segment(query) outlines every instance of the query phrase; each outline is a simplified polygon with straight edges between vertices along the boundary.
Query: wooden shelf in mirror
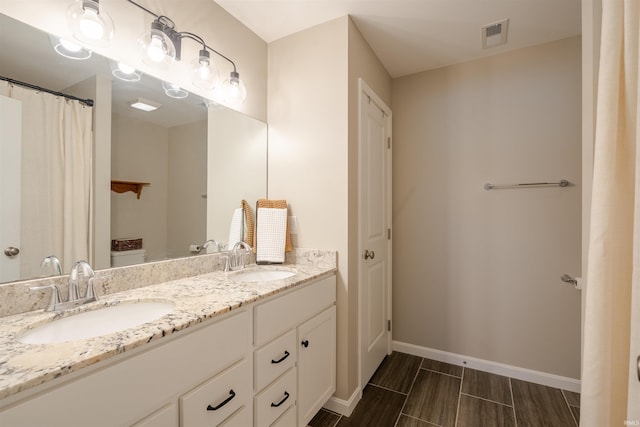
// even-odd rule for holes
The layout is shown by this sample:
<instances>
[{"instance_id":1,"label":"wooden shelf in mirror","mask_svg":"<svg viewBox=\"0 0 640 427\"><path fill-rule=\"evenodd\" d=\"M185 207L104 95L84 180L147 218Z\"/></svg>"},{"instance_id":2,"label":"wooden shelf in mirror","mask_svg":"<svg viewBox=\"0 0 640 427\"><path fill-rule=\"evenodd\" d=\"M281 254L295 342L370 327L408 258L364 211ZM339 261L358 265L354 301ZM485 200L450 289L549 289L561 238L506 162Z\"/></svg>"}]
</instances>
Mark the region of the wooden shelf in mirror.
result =
<instances>
[{"instance_id":1,"label":"wooden shelf in mirror","mask_svg":"<svg viewBox=\"0 0 640 427\"><path fill-rule=\"evenodd\" d=\"M126 181L116 180L111 180L111 190L117 193L122 193L130 191L135 193L137 195L137 199L140 199L142 188L146 186L150 185L150 183L142 182Z\"/></svg>"}]
</instances>

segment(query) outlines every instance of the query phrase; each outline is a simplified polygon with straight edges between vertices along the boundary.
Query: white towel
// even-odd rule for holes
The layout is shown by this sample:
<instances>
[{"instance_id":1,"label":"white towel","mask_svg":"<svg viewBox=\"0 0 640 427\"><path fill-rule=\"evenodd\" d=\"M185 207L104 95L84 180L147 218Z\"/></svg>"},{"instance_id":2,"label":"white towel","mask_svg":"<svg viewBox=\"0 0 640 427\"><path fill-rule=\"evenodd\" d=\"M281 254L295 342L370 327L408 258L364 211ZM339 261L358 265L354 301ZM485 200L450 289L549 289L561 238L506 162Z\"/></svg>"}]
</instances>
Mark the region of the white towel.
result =
<instances>
[{"instance_id":1,"label":"white towel","mask_svg":"<svg viewBox=\"0 0 640 427\"><path fill-rule=\"evenodd\" d=\"M244 212L243 208L235 208L233 214L229 231L228 246L229 250L233 249L233 247L237 242L242 241L244 232Z\"/></svg>"},{"instance_id":2,"label":"white towel","mask_svg":"<svg viewBox=\"0 0 640 427\"><path fill-rule=\"evenodd\" d=\"M285 259L286 227L287 227L287 209L277 208L258 208L257 212L256 229L256 263L283 263Z\"/></svg>"}]
</instances>

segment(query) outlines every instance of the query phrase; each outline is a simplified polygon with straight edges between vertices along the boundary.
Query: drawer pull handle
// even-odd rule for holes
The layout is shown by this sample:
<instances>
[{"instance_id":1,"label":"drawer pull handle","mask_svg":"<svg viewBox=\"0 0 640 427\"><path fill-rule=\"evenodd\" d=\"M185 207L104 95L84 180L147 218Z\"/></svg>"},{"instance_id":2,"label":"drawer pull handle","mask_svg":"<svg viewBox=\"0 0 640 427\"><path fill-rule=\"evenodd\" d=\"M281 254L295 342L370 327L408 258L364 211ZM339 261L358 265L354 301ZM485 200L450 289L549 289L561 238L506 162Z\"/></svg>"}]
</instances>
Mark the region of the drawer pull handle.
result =
<instances>
[{"instance_id":1,"label":"drawer pull handle","mask_svg":"<svg viewBox=\"0 0 640 427\"><path fill-rule=\"evenodd\" d=\"M301 345L306 348L309 346L309 341L307 340L305 340L301 342Z\"/></svg>"},{"instance_id":2,"label":"drawer pull handle","mask_svg":"<svg viewBox=\"0 0 640 427\"><path fill-rule=\"evenodd\" d=\"M210 405L207 406L207 410L210 411L215 411L221 408L231 401L236 395L236 394L232 388L229 392L230 396L218 405L214 407Z\"/></svg>"},{"instance_id":3,"label":"drawer pull handle","mask_svg":"<svg viewBox=\"0 0 640 427\"><path fill-rule=\"evenodd\" d=\"M278 407L282 405L290 396L290 395L286 390L284 393L285 397L279 402L277 404L275 403L271 403L271 407Z\"/></svg>"},{"instance_id":4,"label":"drawer pull handle","mask_svg":"<svg viewBox=\"0 0 640 427\"><path fill-rule=\"evenodd\" d=\"M282 362L289 357L290 353L289 352L285 350L284 355L283 357L277 360L273 360L272 358L271 362L273 364L278 364Z\"/></svg>"}]
</instances>

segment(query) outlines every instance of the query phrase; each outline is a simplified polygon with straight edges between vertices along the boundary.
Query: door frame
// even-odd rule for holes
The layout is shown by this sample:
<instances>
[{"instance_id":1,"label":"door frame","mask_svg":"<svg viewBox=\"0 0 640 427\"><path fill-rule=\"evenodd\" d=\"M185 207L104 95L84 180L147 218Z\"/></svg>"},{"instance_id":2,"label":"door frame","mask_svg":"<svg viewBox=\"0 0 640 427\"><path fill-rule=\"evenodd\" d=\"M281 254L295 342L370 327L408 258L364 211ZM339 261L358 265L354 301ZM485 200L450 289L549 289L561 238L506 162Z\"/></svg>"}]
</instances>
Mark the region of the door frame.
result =
<instances>
[{"instance_id":1,"label":"door frame","mask_svg":"<svg viewBox=\"0 0 640 427\"><path fill-rule=\"evenodd\" d=\"M362 232L359 219L363 217L362 206L362 188L360 184L362 172L361 156L362 138L361 130L362 120L362 98L366 96L380 108L385 114L385 119L387 120L389 136L391 143L386 155L387 171L387 176L385 176L385 183L387 194L386 204L387 216L387 227L392 230L392 131L392 111L385 103L370 87L362 78L358 78L358 233L358 262L357 266L358 286L358 374L359 397L366 384L362 383L362 365L363 358L362 349L363 329L362 322L363 308L364 304L362 300L363 291L363 276L361 266L362 258L365 248L363 243ZM388 321L392 320L392 247L393 235L391 231L391 238L387 239L387 272L386 276L387 306ZM387 355L392 352L392 327L387 336Z\"/></svg>"}]
</instances>

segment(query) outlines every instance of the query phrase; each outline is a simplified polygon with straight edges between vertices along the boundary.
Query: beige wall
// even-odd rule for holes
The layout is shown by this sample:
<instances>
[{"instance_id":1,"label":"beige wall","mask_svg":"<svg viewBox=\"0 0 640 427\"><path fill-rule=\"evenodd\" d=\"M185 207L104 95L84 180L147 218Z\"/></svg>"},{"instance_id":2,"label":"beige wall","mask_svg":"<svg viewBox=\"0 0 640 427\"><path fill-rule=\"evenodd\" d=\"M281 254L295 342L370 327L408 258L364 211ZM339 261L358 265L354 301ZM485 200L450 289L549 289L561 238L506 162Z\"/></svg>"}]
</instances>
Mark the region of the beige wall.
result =
<instances>
[{"instance_id":1,"label":"beige wall","mask_svg":"<svg viewBox=\"0 0 640 427\"><path fill-rule=\"evenodd\" d=\"M392 105L394 116L394 276L394 340L572 378L580 378L580 293L558 280L563 272L579 276L581 264L581 128L580 37L576 37L393 80ZM484 191L483 183L537 182L565 178L575 185L565 188Z\"/></svg>"},{"instance_id":2,"label":"beige wall","mask_svg":"<svg viewBox=\"0 0 640 427\"><path fill-rule=\"evenodd\" d=\"M338 251L337 323L337 397L347 399L354 388L349 384L348 277L348 190L346 185L348 178L348 106L347 17L343 17L273 42L269 44L268 65L268 107L269 141L268 169L269 173L268 189L269 199L288 199L291 214L298 217L298 246L333 249Z\"/></svg>"},{"instance_id":3,"label":"beige wall","mask_svg":"<svg viewBox=\"0 0 640 427\"><path fill-rule=\"evenodd\" d=\"M241 78L246 84L248 93L247 100L238 110L266 122L266 102L267 98L266 73L267 45L263 40L211 0L137 0L137 2L157 13L166 15L175 21L177 30L193 32L204 38L208 45L229 57L235 62ZM192 86L186 60L168 70L161 70L152 68L141 61L136 42L139 35L148 28L153 18L128 2L120 0L104 0L100 2L108 10L113 19L116 32L110 48L92 48L96 52L108 57L122 61L158 78L175 82L195 93L206 96L206 92ZM38 0L31 2L20 0L2 0L2 13L58 36L72 36L67 27L65 14L70 0ZM183 58L194 58L199 48L198 43L186 39L183 43ZM212 54L212 59L220 71L221 76L228 77L231 67L229 63Z\"/></svg>"},{"instance_id":4,"label":"beige wall","mask_svg":"<svg viewBox=\"0 0 640 427\"><path fill-rule=\"evenodd\" d=\"M112 179L151 183L143 189L139 200L133 192L119 193L111 192L111 228L112 238L142 238L147 261L163 259L167 256L167 205L168 183L168 129L160 126L114 114L112 118Z\"/></svg>"},{"instance_id":5,"label":"beige wall","mask_svg":"<svg viewBox=\"0 0 640 427\"><path fill-rule=\"evenodd\" d=\"M338 250L338 283L337 386L336 397L347 400L358 387L358 349L357 273L354 267L357 263L357 180L358 78L362 76L385 101L390 102L390 78L351 20L345 16L269 44L269 186L268 191L270 199L287 198L291 207L291 214L298 217L298 247L334 248Z\"/></svg>"},{"instance_id":6,"label":"beige wall","mask_svg":"<svg viewBox=\"0 0 640 427\"><path fill-rule=\"evenodd\" d=\"M189 250L189 244L202 244L206 236L206 219L207 199L202 196L207 194L207 120L196 122L170 128L168 132L168 178L167 235L167 254L169 258L193 255Z\"/></svg>"},{"instance_id":7,"label":"beige wall","mask_svg":"<svg viewBox=\"0 0 640 427\"><path fill-rule=\"evenodd\" d=\"M390 107L391 101L391 79L385 68L364 39L353 21L349 18L348 25L348 65L349 69L348 110L349 118L348 137L349 141L348 156L348 211L349 273L348 280L350 292L348 309L349 323L349 339L348 346L349 368L349 384L351 391L359 385L359 367L358 352L359 348L358 329L360 314L358 308L358 268L360 264L360 255L358 249L358 181L359 176L358 165L359 155L358 151L359 139L359 113L360 97L358 79L362 78L377 95Z\"/></svg>"}]
</instances>

